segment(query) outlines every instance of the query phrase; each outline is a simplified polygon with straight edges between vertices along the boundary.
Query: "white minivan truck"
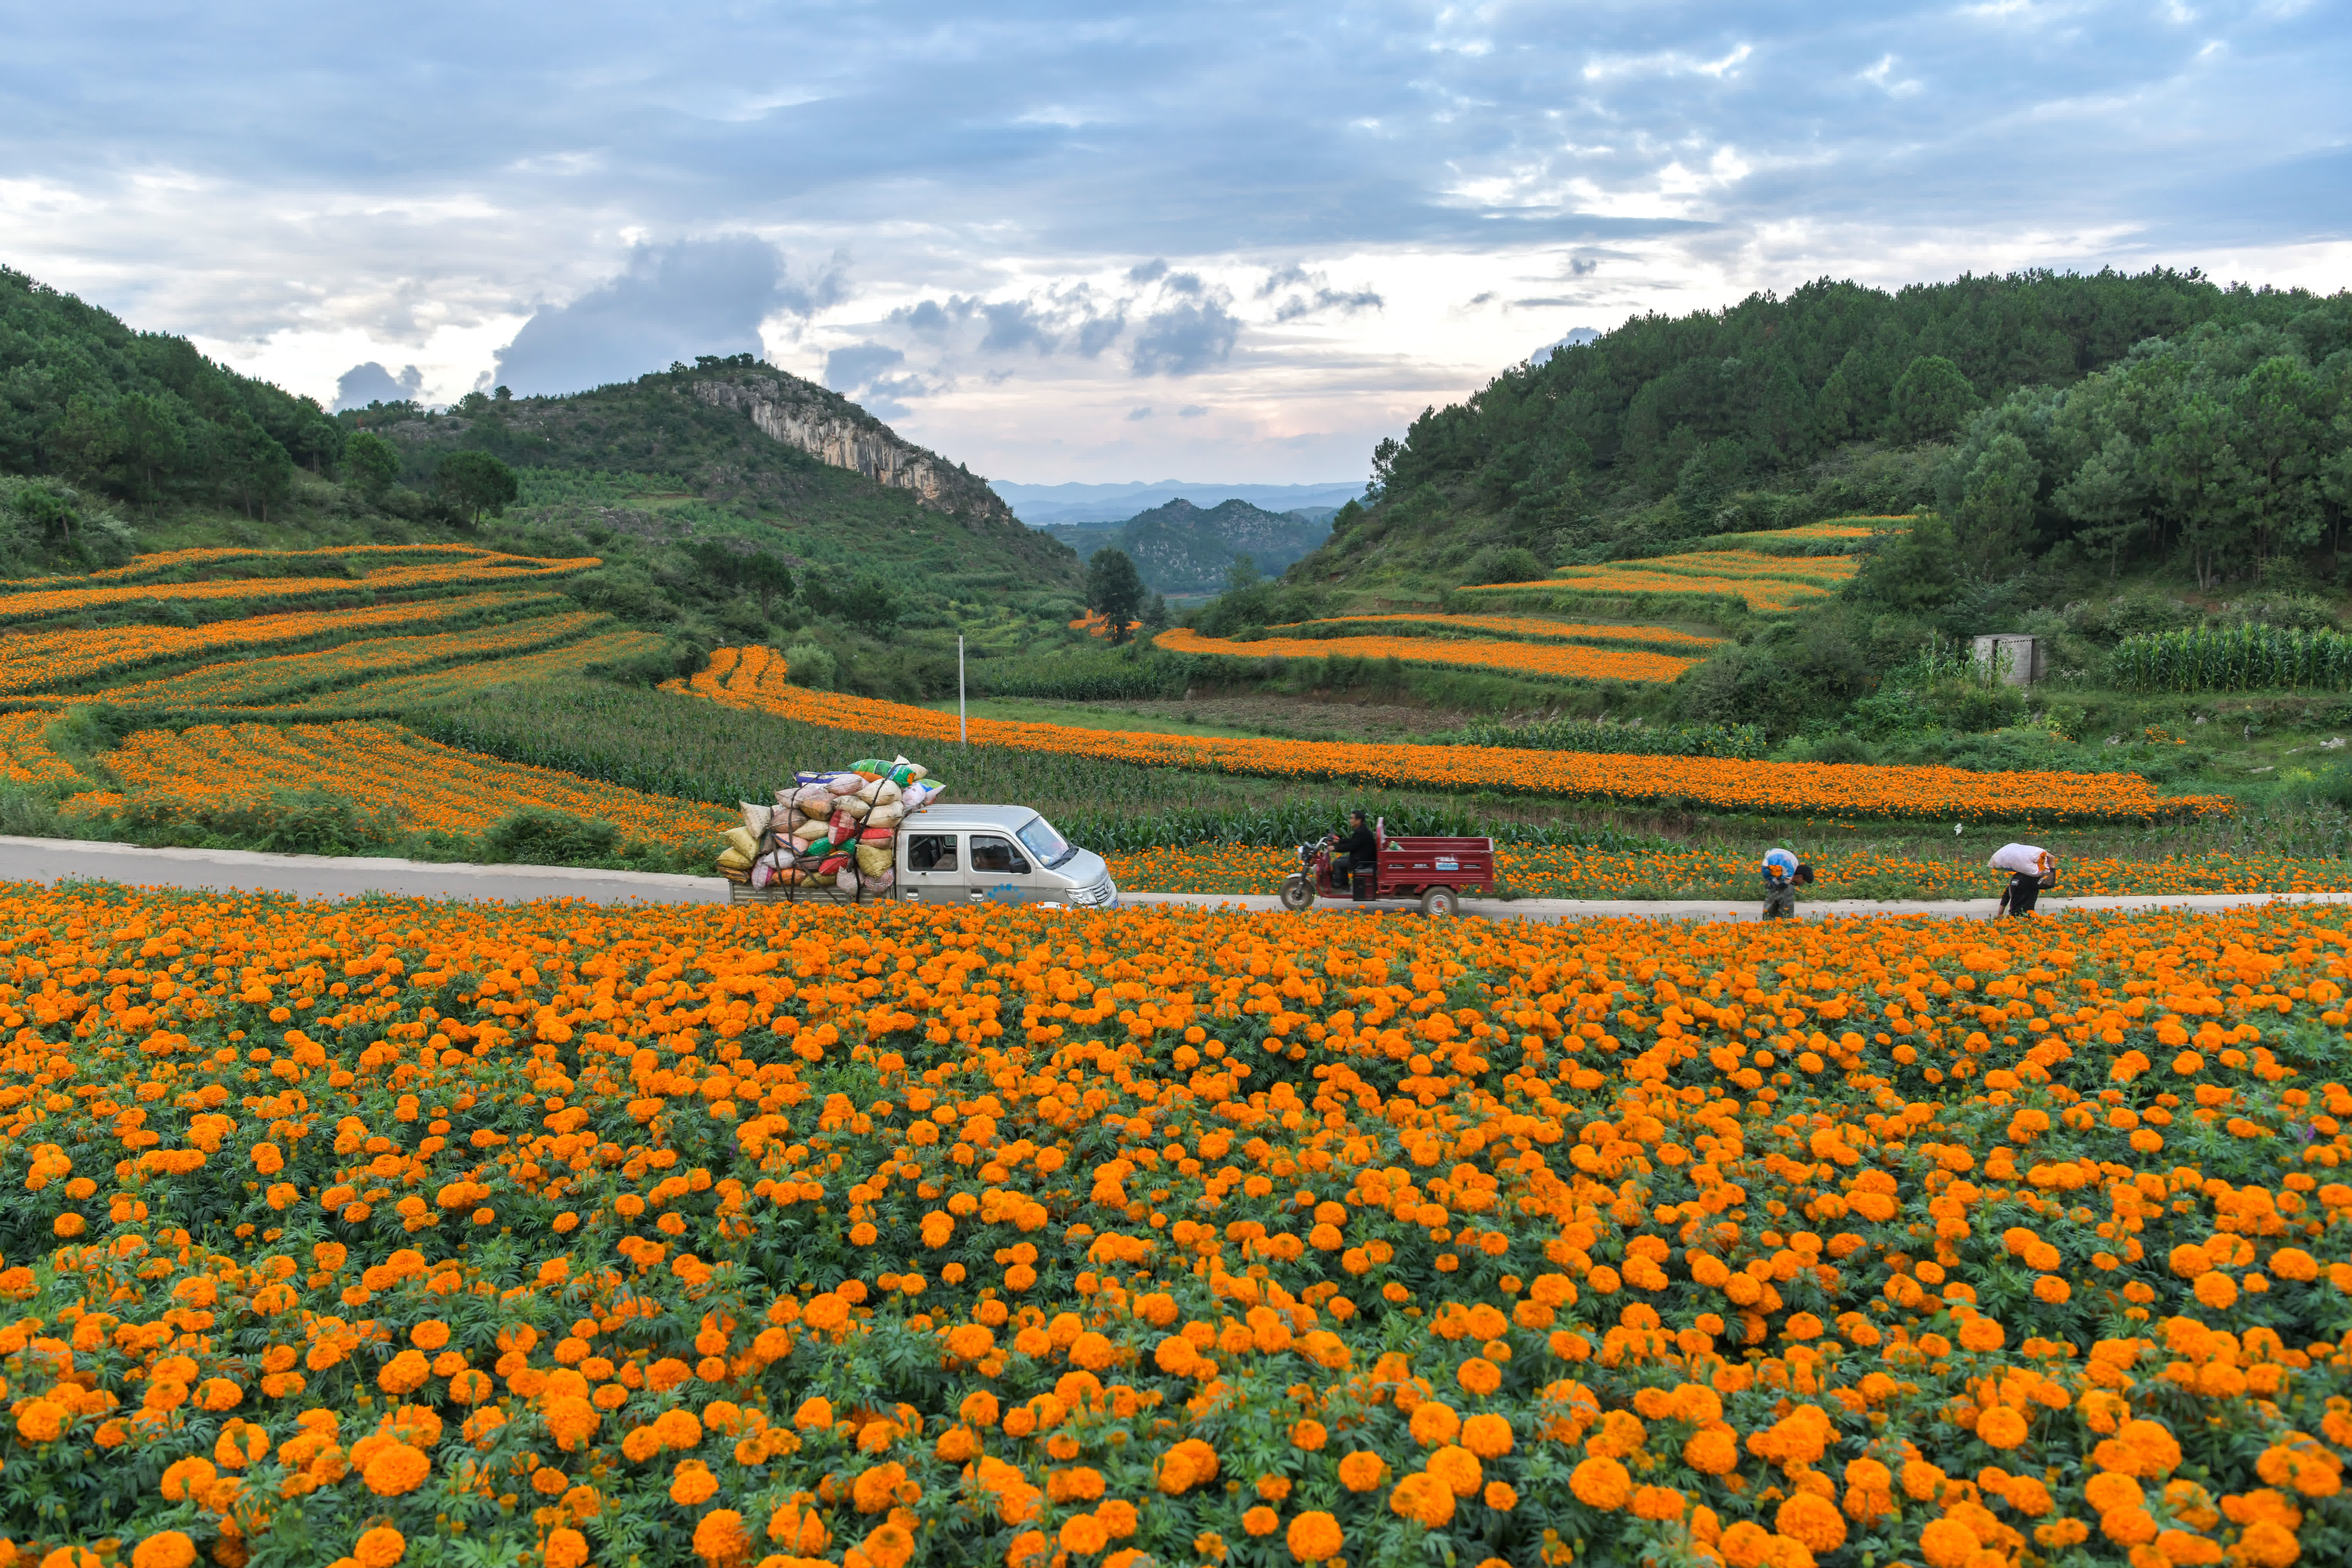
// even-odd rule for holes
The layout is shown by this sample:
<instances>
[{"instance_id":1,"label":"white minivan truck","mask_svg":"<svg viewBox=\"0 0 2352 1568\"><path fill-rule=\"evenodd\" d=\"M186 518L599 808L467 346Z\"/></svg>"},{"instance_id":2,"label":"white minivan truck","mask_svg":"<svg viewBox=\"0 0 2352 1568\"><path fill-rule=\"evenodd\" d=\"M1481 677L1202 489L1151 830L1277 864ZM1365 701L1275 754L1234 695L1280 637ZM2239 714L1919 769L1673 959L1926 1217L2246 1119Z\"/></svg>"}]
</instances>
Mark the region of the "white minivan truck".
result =
<instances>
[{"instance_id":1,"label":"white minivan truck","mask_svg":"<svg viewBox=\"0 0 2352 1568\"><path fill-rule=\"evenodd\" d=\"M940 803L908 815L898 826L894 900L936 904L1037 903L1107 909L1116 901L1118 891L1101 856L1072 845L1037 811L1024 806Z\"/></svg>"}]
</instances>

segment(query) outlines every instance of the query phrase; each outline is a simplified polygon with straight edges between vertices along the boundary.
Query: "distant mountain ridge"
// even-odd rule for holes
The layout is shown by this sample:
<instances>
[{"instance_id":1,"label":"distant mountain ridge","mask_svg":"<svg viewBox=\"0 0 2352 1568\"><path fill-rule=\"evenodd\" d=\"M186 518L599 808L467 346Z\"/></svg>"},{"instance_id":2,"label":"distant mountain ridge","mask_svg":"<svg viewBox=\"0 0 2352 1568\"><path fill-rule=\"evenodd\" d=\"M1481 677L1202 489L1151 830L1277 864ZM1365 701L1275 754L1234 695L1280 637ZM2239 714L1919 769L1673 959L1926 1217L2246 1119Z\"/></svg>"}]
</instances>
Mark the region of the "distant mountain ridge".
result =
<instances>
[{"instance_id":1,"label":"distant mountain ridge","mask_svg":"<svg viewBox=\"0 0 2352 1568\"><path fill-rule=\"evenodd\" d=\"M1265 575L1276 575L1323 543L1330 531L1329 509L1276 513L1235 497L1206 510L1181 497L1135 515L1118 527L1053 525L1041 531L1069 545L1084 558L1107 546L1123 550L1133 559L1147 585L1162 594L1194 594L1222 590L1233 563L1245 553Z\"/></svg>"},{"instance_id":2,"label":"distant mountain ridge","mask_svg":"<svg viewBox=\"0 0 2352 1568\"><path fill-rule=\"evenodd\" d=\"M997 479L992 485L1024 521L1034 526L1122 522L1139 512L1181 498L1237 499L1275 514L1297 510L1336 509L1364 493L1361 480L1298 484L1255 484L1171 480L1111 484L1067 483L1043 485Z\"/></svg>"}]
</instances>

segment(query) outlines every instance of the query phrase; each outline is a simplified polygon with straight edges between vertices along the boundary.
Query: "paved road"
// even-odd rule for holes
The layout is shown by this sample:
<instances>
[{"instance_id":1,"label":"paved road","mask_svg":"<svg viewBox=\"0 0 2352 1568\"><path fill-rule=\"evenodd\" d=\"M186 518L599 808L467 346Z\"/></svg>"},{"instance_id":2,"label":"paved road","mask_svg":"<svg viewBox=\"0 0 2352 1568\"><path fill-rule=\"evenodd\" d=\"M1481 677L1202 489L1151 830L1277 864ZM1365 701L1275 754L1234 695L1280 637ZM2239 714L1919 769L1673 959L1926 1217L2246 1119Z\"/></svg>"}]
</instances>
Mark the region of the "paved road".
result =
<instances>
[{"instance_id":1,"label":"paved road","mask_svg":"<svg viewBox=\"0 0 2352 1568\"><path fill-rule=\"evenodd\" d=\"M1465 916L1543 921L1596 918L1637 918L1709 921L1759 921L1761 900L1582 900L1527 899L1515 900L1464 900L1460 910ZM2039 900L2036 914L2062 914L2074 911L2156 910L2159 909L2228 910L2274 902L2352 903L2352 891L2314 893L2089 896L2062 899L2044 897ZM1827 900L1799 902L1800 919L1832 919L1860 916L1930 916L1990 920L2000 914L1998 897L1969 900ZM1276 896L1122 892L1121 904L1178 903L1200 906L1230 905L1259 911L1279 908ZM1362 910L1410 911L1417 907L1408 903L1359 906L1344 902L1318 902L1316 910L1351 915Z\"/></svg>"},{"instance_id":2,"label":"paved road","mask_svg":"<svg viewBox=\"0 0 2352 1568\"><path fill-rule=\"evenodd\" d=\"M557 868L420 862L393 858L313 857L221 850L149 848L108 842L0 837L0 882L53 883L70 879L212 891L271 891L331 900L377 894L507 903L573 898L601 903L724 904L728 885L719 878ZM1760 900L1578 900L1530 899L1508 901L1465 900L1464 915L1539 921L1618 917L1711 921L1759 920ZM2271 902L2352 903L2352 891L2298 894L2230 894L2043 898L2042 911L2235 909ZM1802 919L1917 915L1987 919L1998 913L1997 899L1967 900L1816 900L1798 904ZM1122 893L1124 905L1223 906L1269 912L1280 907L1273 894ZM1318 910L1354 916L1360 906L1325 902ZM1410 903L1360 907L1385 912L1411 911Z\"/></svg>"},{"instance_id":3,"label":"paved road","mask_svg":"<svg viewBox=\"0 0 2352 1568\"><path fill-rule=\"evenodd\" d=\"M107 842L0 837L0 880L52 883L68 879L106 880L128 885L219 891L276 891L307 898L336 900L376 894L505 902L575 899L603 903L725 903L727 883L717 878L561 868L432 863L391 858L297 856L221 850L144 847Z\"/></svg>"}]
</instances>

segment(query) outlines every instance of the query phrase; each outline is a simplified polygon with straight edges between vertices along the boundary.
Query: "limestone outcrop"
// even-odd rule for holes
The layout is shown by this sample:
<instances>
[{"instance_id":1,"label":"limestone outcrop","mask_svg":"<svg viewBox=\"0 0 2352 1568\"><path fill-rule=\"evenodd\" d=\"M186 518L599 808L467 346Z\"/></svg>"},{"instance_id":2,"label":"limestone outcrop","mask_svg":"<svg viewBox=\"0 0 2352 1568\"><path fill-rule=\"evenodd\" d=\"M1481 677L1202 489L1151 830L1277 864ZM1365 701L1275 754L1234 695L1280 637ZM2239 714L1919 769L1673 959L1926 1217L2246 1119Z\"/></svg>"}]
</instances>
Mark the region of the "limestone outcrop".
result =
<instances>
[{"instance_id":1,"label":"limestone outcrop","mask_svg":"<svg viewBox=\"0 0 2352 1568\"><path fill-rule=\"evenodd\" d=\"M858 472L877 484L911 492L922 505L972 523L1017 521L1008 506L981 479L935 453L913 445L837 394L781 373L765 371L693 381L691 395L710 405L740 412L766 436L835 467Z\"/></svg>"}]
</instances>

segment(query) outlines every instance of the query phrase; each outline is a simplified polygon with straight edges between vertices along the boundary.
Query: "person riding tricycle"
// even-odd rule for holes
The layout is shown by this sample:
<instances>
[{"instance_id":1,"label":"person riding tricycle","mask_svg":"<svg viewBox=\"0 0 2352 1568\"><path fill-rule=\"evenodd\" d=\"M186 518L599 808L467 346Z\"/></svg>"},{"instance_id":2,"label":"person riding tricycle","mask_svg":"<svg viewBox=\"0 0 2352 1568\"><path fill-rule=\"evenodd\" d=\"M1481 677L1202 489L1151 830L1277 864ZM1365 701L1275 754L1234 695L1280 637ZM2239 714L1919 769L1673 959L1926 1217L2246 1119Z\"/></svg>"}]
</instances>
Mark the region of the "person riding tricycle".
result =
<instances>
[{"instance_id":1,"label":"person riding tricycle","mask_svg":"<svg viewBox=\"0 0 2352 1568\"><path fill-rule=\"evenodd\" d=\"M1495 888L1494 842L1486 837L1390 837L1381 825L1368 823L1362 810L1350 811L1347 831L1297 847L1301 868L1284 880L1279 900L1286 910L1305 910L1319 898L1365 903L1391 900L1417 900L1425 915L1453 915L1464 892Z\"/></svg>"}]
</instances>

